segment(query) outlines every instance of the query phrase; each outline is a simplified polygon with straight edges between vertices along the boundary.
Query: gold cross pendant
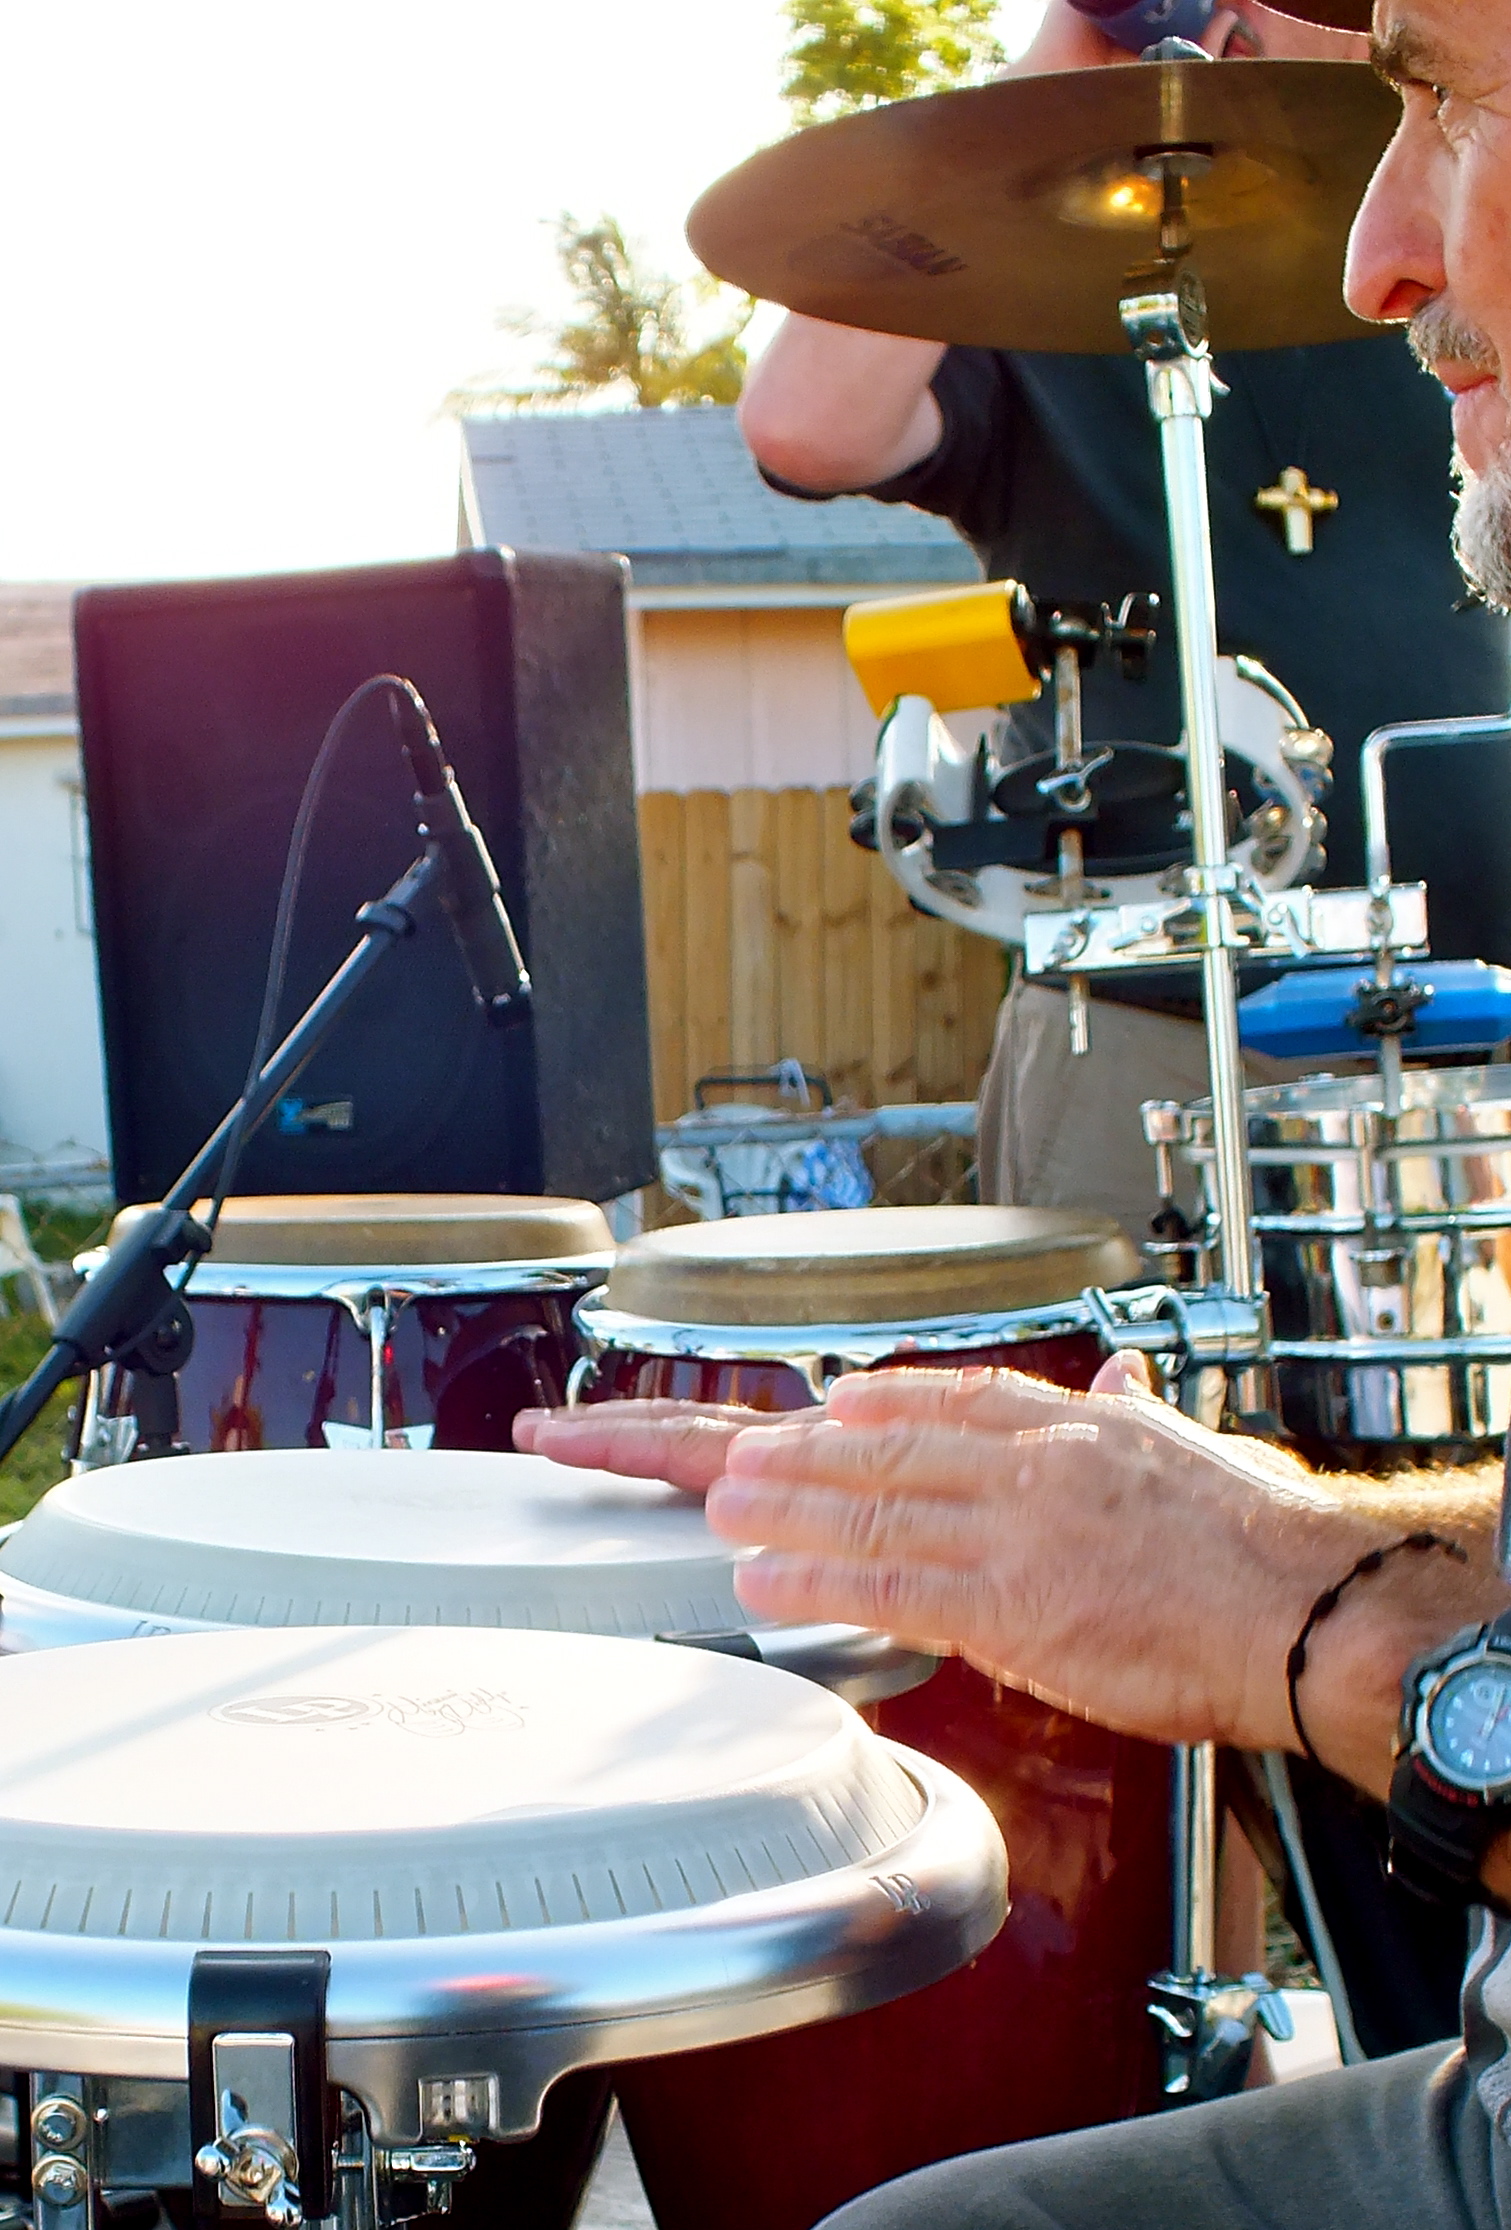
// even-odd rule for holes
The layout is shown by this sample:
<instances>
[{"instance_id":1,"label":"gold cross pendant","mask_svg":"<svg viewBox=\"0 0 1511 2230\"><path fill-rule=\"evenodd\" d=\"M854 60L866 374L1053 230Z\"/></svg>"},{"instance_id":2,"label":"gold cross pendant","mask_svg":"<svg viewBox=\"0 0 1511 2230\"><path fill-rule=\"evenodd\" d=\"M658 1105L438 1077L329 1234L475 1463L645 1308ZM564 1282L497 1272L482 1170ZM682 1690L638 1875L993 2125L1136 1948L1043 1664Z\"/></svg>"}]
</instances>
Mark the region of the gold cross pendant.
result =
<instances>
[{"instance_id":1,"label":"gold cross pendant","mask_svg":"<svg viewBox=\"0 0 1511 2230\"><path fill-rule=\"evenodd\" d=\"M1282 470L1277 485L1260 490L1253 499L1258 510L1280 516L1289 552L1294 556L1312 554L1314 547L1314 524L1316 517L1338 511L1340 499L1337 493L1311 487L1305 470L1292 466Z\"/></svg>"}]
</instances>

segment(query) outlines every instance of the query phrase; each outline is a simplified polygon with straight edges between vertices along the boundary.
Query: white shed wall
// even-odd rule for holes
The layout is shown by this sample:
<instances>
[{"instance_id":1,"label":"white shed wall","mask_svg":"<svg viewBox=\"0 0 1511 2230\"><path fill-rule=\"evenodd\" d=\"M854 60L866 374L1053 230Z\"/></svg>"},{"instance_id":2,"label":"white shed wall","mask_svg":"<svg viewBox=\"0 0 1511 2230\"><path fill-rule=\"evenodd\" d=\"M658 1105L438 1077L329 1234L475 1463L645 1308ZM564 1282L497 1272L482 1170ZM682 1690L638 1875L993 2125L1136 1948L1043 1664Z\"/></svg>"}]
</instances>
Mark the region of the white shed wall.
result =
<instances>
[{"instance_id":1,"label":"white shed wall","mask_svg":"<svg viewBox=\"0 0 1511 2230\"><path fill-rule=\"evenodd\" d=\"M43 1158L67 1143L103 1157L108 1145L94 944L89 906L87 836L82 801L77 738L67 735L0 736L0 1140Z\"/></svg>"},{"instance_id":2,"label":"white shed wall","mask_svg":"<svg viewBox=\"0 0 1511 2230\"><path fill-rule=\"evenodd\" d=\"M642 792L846 787L872 771L877 726L844 655L839 608L810 609L647 609L632 617L632 669L637 783Z\"/></svg>"}]
</instances>

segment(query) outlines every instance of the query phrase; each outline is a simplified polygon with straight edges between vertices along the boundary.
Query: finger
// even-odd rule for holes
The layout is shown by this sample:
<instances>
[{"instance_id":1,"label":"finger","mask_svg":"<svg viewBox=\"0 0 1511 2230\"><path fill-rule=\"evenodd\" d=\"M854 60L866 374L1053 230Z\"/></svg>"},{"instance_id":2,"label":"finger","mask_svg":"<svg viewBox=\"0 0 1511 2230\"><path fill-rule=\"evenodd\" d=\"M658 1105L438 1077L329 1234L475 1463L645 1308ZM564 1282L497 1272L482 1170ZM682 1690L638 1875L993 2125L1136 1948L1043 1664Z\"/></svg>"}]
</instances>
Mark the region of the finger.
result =
<instances>
[{"instance_id":1,"label":"finger","mask_svg":"<svg viewBox=\"0 0 1511 2230\"><path fill-rule=\"evenodd\" d=\"M950 1370L905 1367L844 1377L831 1386L825 1415L851 1423L881 1424L890 1421L918 1425L934 1422L993 1431L1026 1429L1084 1410L1089 1396L1002 1367L976 1366Z\"/></svg>"},{"instance_id":2,"label":"finger","mask_svg":"<svg viewBox=\"0 0 1511 2230\"><path fill-rule=\"evenodd\" d=\"M725 1478L710 1487L707 1508L713 1531L741 1545L855 1561L934 1562L952 1568L980 1568L991 1555L1000 1534L1002 1516L995 1495L979 1492L946 1499L934 1494L862 1493L802 1484L778 1488Z\"/></svg>"},{"instance_id":3,"label":"finger","mask_svg":"<svg viewBox=\"0 0 1511 2230\"><path fill-rule=\"evenodd\" d=\"M733 1421L717 1414L703 1414L683 1404L645 1404L589 1406L567 1411L530 1413L526 1422L516 1418L516 1445L524 1451L573 1467L603 1469L626 1477L662 1480L689 1492L702 1493L723 1472L730 1442L748 1425L748 1417ZM650 1409L663 1414L643 1415Z\"/></svg>"},{"instance_id":4,"label":"finger","mask_svg":"<svg viewBox=\"0 0 1511 2230\"><path fill-rule=\"evenodd\" d=\"M754 1619L792 1624L817 1623L849 1624L886 1633L915 1647L939 1649L936 1637L945 1633L969 1646L974 1638L984 1643L993 1622L986 1591L973 1574L918 1564L906 1570L833 1558L764 1554L736 1568L735 1583L737 1598Z\"/></svg>"},{"instance_id":5,"label":"finger","mask_svg":"<svg viewBox=\"0 0 1511 2230\"><path fill-rule=\"evenodd\" d=\"M728 1422L738 1428L765 1422L779 1423L785 1413L764 1413L734 1404L706 1404L666 1397L621 1400L604 1404L584 1403L552 1408L527 1408L517 1413L513 1429L516 1449L529 1453L537 1433L548 1423L581 1421L590 1417L598 1419L606 1432L622 1429L632 1430L640 1422L700 1417Z\"/></svg>"},{"instance_id":6,"label":"finger","mask_svg":"<svg viewBox=\"0 0 1511 2230\"><path fill-rule=\"evenodd\" d=\"M778 1431L740 1434L729 1444L724 1485L764 1497L779 1490L818 1486L864 1496L916 1495L939 1499L980 1499L994 1505L1042 1479L1051 1468L1063 1469L1068 1456L1084 1460L1102 1435L1102 1421L1084 1410L1045 1426L1003 1434L982 1432L925 1421L893 1421L877 1426L826 1419L814 1423L788 1424ZM1118 1476L1141 1468L1136 1455ZM1108 1421L1120 1415L1109 1403L1102 1414Z\"/></svg>"},{"instance_id":7,"label":"finger","mask_svg":"<svg viewBox=\"0 0 1511 2230\"><path fill-rule=\"evenodd\" d=\"M1092 1395L1131 1396L1155 1396L1155 1388L1147 1360L1143 1354L1132 1350L1120 1350L1101 1365L1093 1380L1091 1391Z\"/></svg>"}]
</instances>

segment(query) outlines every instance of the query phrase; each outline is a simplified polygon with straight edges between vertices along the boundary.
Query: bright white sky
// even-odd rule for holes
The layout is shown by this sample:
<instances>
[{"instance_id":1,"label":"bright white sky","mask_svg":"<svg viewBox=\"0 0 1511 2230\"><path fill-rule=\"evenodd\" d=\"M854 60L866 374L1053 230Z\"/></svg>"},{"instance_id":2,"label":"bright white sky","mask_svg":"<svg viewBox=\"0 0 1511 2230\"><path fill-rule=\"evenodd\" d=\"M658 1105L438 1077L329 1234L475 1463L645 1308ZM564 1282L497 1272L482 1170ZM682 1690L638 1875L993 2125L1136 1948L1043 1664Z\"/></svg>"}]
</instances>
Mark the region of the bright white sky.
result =
<instances>
[{"instance_id":1,"label":"bright white sky","mask_svg":"<svg viewBox=\"0 0 1511 2230\"><path fill-rule=\"evenodd\" d=\"M458 433L437 411L447 389L508 359L493 321L500 306L563 307L548 221L611 211L664 269L690 270L680 222L700 187L786 127L777 92L783 25L774 0L247 0L13 0L0 11L0 69L8 93L0 142L0 266L6 310L0 362L0 579L159 577L376 560L454 547ZM1016 48L1042 12L1043 0L1002 0L1001 35Z\"/></svg>"}]
</instances>

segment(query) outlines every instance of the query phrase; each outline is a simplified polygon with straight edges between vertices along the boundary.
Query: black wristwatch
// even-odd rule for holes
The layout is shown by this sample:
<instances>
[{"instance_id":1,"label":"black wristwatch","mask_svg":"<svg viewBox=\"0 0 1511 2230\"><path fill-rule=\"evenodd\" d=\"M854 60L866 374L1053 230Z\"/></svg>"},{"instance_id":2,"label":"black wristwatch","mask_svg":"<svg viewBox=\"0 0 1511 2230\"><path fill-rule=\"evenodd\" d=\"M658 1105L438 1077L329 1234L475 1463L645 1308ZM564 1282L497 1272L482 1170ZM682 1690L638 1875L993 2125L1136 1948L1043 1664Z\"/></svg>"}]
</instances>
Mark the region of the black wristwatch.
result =
<instances>
[{"instance_id":1,"label":"black wristwatch","mask_svg":"<svg viewBox=\"0 0 1511 2230\"><path fill-rule=\"evenodd\" d=\"M1390 1873L1403 1887L1432 1902L1509 1909L1483 1889L1479 1875L1485 1851L1496 1835L1511 1829L1511 1611L1490 1624L1464 1630L1445 1645L1418 1658L1405 1675L1396 1764L1389 1797Z\"/></svg>"}]
</instances>

